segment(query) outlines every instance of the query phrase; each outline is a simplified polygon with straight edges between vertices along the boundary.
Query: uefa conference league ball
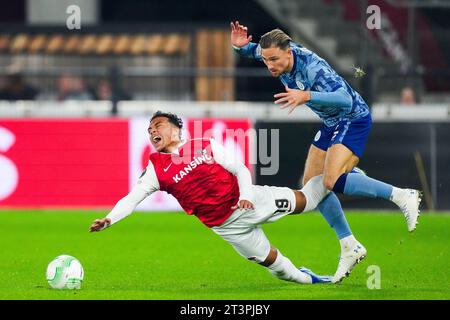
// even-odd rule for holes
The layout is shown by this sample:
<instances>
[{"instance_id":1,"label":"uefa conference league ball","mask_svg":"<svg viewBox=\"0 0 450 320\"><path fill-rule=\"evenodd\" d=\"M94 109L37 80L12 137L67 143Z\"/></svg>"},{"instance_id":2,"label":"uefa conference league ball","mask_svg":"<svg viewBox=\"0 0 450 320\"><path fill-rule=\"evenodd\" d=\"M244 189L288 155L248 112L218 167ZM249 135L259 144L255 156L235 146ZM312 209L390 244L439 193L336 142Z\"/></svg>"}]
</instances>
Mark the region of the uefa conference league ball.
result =
<instances>
[{"instance_id":1,"label":"uefa conference league ball","mask_svg":"<svg viewBox=\"0 0 450 320\"><path fill-rule=\"evenodd\" d=\"M60 255L51 261L47 267L46 276L47 281L52 288L57 289L81 289L81 283L83 280L84 275L84 271L82 266L79 260L72 256L66 255Z\"/></svg>"}]
</instances>

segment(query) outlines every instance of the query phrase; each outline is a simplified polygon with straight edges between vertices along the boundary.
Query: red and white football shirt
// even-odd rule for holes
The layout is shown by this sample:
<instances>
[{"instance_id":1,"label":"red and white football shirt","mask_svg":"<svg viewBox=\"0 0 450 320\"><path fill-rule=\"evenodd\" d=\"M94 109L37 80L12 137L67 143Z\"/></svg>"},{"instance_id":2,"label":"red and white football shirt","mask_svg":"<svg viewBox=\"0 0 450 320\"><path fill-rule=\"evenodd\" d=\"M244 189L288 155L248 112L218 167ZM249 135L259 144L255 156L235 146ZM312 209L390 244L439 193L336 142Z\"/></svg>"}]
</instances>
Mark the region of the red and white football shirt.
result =
<instances>
[{"instance_id":1,"label":"red and white football shirt","mask_svg":"<svg viewBox=\"0 0 450 320\"><path fill-rule=\"evenodd\" d=\"M251 176L249 170L240 162L236 160L218 143L213 139L192 139L179 146L175 153L163 153L159 152L151 154L149 164L133 189L127 196L120 200L108 216L113 224L130 214L134 209L145 197L158 190L165 191L174 196L178 201L187 214L197 216L206 226L211 227L220 225L234 212L231 208L241 199L252 201Z\"/></svg>"}]
</instances>

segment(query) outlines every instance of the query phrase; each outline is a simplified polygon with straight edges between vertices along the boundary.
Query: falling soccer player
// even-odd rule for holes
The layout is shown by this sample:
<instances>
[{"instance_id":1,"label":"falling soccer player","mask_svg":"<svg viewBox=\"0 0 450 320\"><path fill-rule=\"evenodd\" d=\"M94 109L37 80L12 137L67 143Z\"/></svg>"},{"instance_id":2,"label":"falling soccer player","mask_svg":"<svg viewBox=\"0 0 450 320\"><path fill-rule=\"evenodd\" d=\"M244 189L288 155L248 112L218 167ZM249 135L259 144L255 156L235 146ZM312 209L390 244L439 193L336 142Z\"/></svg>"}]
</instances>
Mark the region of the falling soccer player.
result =
<instances>
[{"instance_id":1,"label":"falling soccer player","mask_svg":"<svg viewBox=\"0 0 450 320\"><path fill-rule=\"evenodd\" d=\"M294 190L284 187L277 187L252 185L250 172L246 166L228 153L224 147L213 139L194 139L183 141L181 137L182 120L173 114L156 112L151 119L148 131L151 143L157 152L151 154L148 165L129 194L120 200L105 218L95 220L90 227L91 232L100 231L116 223L130 214L140 202L157 190L165 191L174 196L188 215L194 215L204 224L229 243L241 256L265 266L274 275L280 279L304 284L331 283L331 276L318 276L305 267L296 268L293 263L278 250L271 246L260 225L273 222L289 214L313 210L328 192L321 182L321 176L314 177L300 190Z\"/></svg>"},{"instance_id":2,"label":"falling soccer player","mask_svg":"<svg viewBox=\"0 0 450 320\"><path fill-rule=\"evenodd\" d=\"M322 175L325 187L332 192L318 205L318 209L336 233L341 245L341 252L338 268L333 278L333 282L339 282L350 273L354 266L366 256L367 249L354 238L342 211L341 205L335 193L340 193L352 196L378 197L391 201L400 208L406 219L408 231L412 232L417 226L421 194L418 190L398 188L389 184L371 178L362 173L356 167L363 153L372 123L370 111L362 97L340 76L332 68L326 61L313 52L302 46L293 42L289 36L279 29L272 30L261 37L259 44L251 42L252 36L248 34L248 29L237 21L231 24L231 45L240 55L264 62L273 77L278 77L285 86L285 91L274 95L276 104L281 104L281 109L289 108L289 114L299 106L305 104L323 120L322 126L315 136L310 147L305 165L303 183L307 183L313 177Z\"/></svg>"}]
</instances>

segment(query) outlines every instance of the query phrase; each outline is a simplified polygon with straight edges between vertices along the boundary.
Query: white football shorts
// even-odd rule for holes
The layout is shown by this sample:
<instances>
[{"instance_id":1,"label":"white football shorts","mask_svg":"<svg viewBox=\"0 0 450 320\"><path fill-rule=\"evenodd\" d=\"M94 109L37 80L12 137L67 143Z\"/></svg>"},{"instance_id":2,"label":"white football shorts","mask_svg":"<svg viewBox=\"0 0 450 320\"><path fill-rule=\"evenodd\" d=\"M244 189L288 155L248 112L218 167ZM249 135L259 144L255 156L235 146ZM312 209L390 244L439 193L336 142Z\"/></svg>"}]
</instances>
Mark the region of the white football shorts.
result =
<instances>
[{"instance_id":1,"label":"white football shorts","mask_svg":"<svg viewBox=\"0 0 450 320\"><path fill-rule=\"evenodd\" d=\"M292 189L285 187L263 186L253 185L254 204L254 209L248 210L244 210L236 209L228 219L224 223L219 226L210 228L226 241L231 244L238 253L249 260L259 263L263 262L267 257L270 251L270 243L263 231L260 225L266 223L271 223L291 213L295 210L296 202L295 194Z\"/></svg>"}]
</instances>

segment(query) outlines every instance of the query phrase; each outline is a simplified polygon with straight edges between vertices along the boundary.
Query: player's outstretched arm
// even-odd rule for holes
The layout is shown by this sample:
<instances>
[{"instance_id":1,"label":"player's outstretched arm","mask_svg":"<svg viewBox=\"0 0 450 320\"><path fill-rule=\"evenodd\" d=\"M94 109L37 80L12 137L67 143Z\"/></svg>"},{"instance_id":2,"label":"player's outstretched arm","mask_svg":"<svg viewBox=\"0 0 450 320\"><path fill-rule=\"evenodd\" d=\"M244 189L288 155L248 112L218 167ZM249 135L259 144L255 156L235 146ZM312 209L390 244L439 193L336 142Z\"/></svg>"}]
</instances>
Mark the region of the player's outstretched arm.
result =
<instances>
[{"instance_id":1,"label":"player's outstretched arm","mask_svg":"<svg viewBox=\"0 0 450 320\"><path fill-rule=\"evenodd\" d=\"M342 108L345 113L351 110L353 103L353 98L347 91L343 79L338 76L330 67L318 63L313 65L307 69L307 76L308 80L311 84L310 102L324 106L333 106Z\"/></svg>"},{"instance_id":2,"label":"player's outstretched arm","mask_svg":"<svg viewBox=\"0 0 450 320\"><path fill-rule=\"evenodd\" d=\"M311 91L306 91L295 89L291 89L287 86L285 86L286 92L278 93L273 96L278 99L273 103L277 104L284 103L280 108L281 109L289 108L288 114L290 114L296 107L305 103L311 100Z\"/></svg>"},{"instance_id":3,"label":"player's outstretched arm","mask_svg":"<svg viewBox=\"0 0 450 320\"><path fill-rule=\"evenodd\" d=\"M230 38L231 44L234 50L241 55L248 58L252 58L257 60L262 61L258 48L258 44L251 42L252 36L248 34L248 30L246 26L242 25L237 21L230 23L231 29L231 33Z\"/></svg>"},{"instance_id":4,"label":"player's outstretched arm","mask_svg":"<svg viewBox=\"0 0 450 320\"><path fill-rule=\"evenodd\" d=\"M159 185L153 165L150 161L149 164L139 179L138 182L128 194L120 200L117 203L107 216L102 219L96 219L90 227L88 231L93 232L100 231L123 219L132 213L139 203L154 192L159 190Z\"/></svg>"},{"instance_id":5,"label":"player's outstretched arm","mask_svg":"<svg viewBox=\"0 0 450 320\"><path fill-rule=\"evenodd\" d=\"M231 29L231 45L238 48L241 48L250 43L252 39L252 35L248 36L247 34L248 30L246 26L240 25L238 21L234 22L230 22Z\"/></svg>"},{"instance_id":6,"label":"player's outstretched arm","mask_svg":"<svg viewBox=\"0 0 450 320\"><path fill-rule=\"evenodd\" d=\"M282 109L289 108L288 115L297 107L307 102L310 102L322 105L323 106L333 106L340 107L344 109L351 109L352 103L352 98L350 94L343 88L339 88L335 91L331 92L305 91L300 90L296 89L291 89L286 86L285 87L286 92L279 93L274 95L275 98L279 98L273 103L278 104L285 103L279 107Z\"/></svg>"},{"instance_id":7,"label":"player's outstretched arm","mask_svg":"<svg viewBox=\"0 0 450 320\"><path fill-rule=\"evenodd\" d=\"M141 186L135 186L129 194L117 202L115 206L111 211L105 218L99 219L94 220L93 224L90 226L89 231L94 232L101 231L115 223L123 219L132 213L138 204L147 197L148 193L144 190L139 187Z\"/></svg>"}]
</instances>

